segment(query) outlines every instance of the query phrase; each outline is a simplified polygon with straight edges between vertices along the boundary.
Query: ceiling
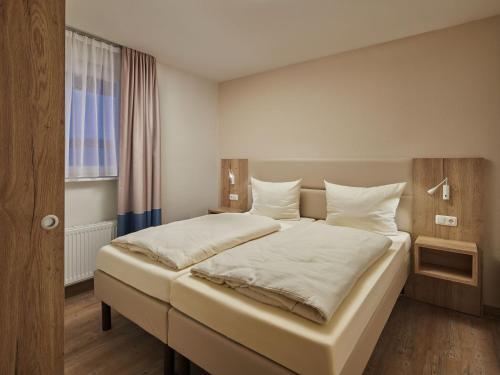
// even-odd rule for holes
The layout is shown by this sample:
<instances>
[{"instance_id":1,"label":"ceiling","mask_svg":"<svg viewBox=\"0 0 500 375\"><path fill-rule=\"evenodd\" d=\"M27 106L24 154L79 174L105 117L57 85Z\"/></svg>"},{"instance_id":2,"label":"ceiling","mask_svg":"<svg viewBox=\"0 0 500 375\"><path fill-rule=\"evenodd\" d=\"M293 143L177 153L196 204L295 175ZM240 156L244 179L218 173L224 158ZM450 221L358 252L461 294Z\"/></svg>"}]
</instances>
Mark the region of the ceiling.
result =
<instances>
[{"instance_id":1,"label":"ceiling","mask_svg":"<svg viewBox=\"0 0 500 375\"><path fill-rule=\"evenodd\" d=\"M141 0L67 0L67 24L79 29L135 49L150 53L162 62L217 81L227 80L337 53L422 33L500 14L500 0Z\"/></svg>"}]
</instances>

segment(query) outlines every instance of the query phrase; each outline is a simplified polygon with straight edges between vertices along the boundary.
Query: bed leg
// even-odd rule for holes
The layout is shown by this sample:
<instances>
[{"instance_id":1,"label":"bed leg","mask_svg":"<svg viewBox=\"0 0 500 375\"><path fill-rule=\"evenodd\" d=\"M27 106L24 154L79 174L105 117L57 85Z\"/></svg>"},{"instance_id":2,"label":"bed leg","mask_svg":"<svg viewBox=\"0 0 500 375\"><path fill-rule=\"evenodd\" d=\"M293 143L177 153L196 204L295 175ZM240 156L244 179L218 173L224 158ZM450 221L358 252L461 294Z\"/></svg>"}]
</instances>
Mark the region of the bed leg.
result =
<instances>
[{"instance_id":1,"label":"bed leg","mask_svg":"<svg viewBox=\"0 0 500 375\"><path fill-rule=\"evenodd\" d=\"M177 353L176 361L178 361L178 367L177 365L178 375L189 375L190 373L190 363L189 359L185 357L181 354Z\"/></svg>"},{"instance_id":2,"label":"bed leg","mask_svg":"<svg viewBox=\"0 0 500 375\"><path fill-rule=\"evenodd\" d=\"M166 344L164 346L164 375L174 375L174 359L175 353L173 349L171 348Z\"/></svg>"},{"instance_id":3,"label":"bed leg","mask_svg":"<svg viewBox=\"0 0 500 375\"><path fill-rule=\"evenodd\" d=\"M111 310L110 306L103 302L101 302L102 322L102 329L103 331L107 331L111 329Z\"/></svg>"}]
</instances>

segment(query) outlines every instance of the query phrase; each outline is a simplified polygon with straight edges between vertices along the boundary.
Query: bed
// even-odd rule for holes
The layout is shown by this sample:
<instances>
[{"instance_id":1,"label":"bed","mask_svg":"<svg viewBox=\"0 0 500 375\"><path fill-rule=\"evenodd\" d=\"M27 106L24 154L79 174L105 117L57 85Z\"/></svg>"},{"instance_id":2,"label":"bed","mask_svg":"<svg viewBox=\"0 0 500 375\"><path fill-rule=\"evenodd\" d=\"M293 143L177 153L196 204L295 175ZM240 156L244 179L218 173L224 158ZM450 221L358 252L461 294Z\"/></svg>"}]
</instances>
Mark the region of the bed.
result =
<instances>
[{"instance_id":1,"label":"bed","mask_svg":"<svg viewBox=\"0 0 500 375\"><path fill-rule=\"evenodd\" d=\"M390 250L366 271L329 322L324 325L319 325L292 314L241 295L232 290L193 276L188 273L179 277L172 283L168 327L168 343L175 350L212 374L288 374L292 373L336 375L361 374L408 276L410 260L411 203L412 187L409 183L397 212L398 226L401 230L394 239ZM266 161L250 162L250 174L263 180L276 181L304 178L301 193L301 214L321 220L325 218L325 195L322 185L323 179L329 179L345 185L365 186L386 184L401 181L411 181L411 160L374 161Z\"/></svg>"},{"instance_id":2,"label":"bed","mask_svg":"<svg viewBox=\"0 0 500 375\"><path fill-rule=\"evenodd\" d=\"M110 329L109 311L110 306L165 343L165 373L173 370L173 355L172 348L213 374L295 373L354 374L361 373L408 275L408 261L409 235L401 233L390 252L374 265L352 292L330 322L321 328L316 324L236 294L230 290L193 277L188 268L180 271L172 271L140 254L136 254L108 245L99 251L95 276L95 296L103 302L103 329ZM276 181L303 179L301 193L301 215L311 219L325 219L326 206L323 178L345 185L366 186L411 180L411 160L320 160L288 161L250 161L250 174L263 180ZM397 222L402 231L411 232L411 184L408 184L397 212ZM283 221L283 227L294 225L294 221Z\"/></svg>"}]
</instances>

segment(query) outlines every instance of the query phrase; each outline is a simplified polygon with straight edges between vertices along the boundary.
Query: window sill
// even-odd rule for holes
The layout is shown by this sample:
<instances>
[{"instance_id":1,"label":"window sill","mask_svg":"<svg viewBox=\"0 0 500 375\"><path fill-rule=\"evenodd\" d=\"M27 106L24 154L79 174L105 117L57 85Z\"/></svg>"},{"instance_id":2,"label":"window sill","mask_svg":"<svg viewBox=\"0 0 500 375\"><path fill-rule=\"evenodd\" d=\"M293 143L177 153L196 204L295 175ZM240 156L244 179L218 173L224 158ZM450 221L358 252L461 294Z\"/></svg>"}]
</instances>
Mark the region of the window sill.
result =
<instances>
[{"instance_id":1,"label":"window sill","mask_svg":"<svg viewBox=\"0 0 500 375\"><path fill-rule=\"evenodd\" d=\"M65 178L65 182L67 183L78 182L92 182L105 181L109 181L118 180L118 177L116 176L112 176L110 177L102 177L82 178Z\"/></svg>"}]
</instances>

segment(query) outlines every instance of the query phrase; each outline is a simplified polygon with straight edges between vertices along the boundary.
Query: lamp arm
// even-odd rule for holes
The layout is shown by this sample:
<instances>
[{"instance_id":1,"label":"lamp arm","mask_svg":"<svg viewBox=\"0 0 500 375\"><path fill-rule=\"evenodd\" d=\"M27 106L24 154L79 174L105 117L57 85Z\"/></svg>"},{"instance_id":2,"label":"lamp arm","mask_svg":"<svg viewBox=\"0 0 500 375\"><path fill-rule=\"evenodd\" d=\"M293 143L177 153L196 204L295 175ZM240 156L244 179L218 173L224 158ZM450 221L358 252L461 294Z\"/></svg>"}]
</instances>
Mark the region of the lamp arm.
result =
<instances>
[{"instance_id":1,"label":"lamp arm","mask_svg":"<svg viewBox=\"0 0 500 375\"><path fill-rule=\"evenodd\" d=\"M444 185L448 185L448 179L446 176L441 182L427 191L428 193L432 195L440 186L444 184Z\"/></svg>"},{"instance_id":2,"label":"lamp arm","mask_svg":"<svg viewBox=\"0 0 500 375\"><path fill-rule=\"evenodd\" d=\"M230 185L235 185L235 176L231 169L230 168L228 175L229 173L229 181Z\"/></svg>"},{"instance_id":3,"label":"lamp arm","mask_svg":"<svg viewBox=\"0 0 500 375\"><path fill-rule=\"evenodd\" d=\"M436 186L438 187L442 185L448 185L448 178L446 177Z\"/></svg>"},{"instance_id":4,"label":"lamp arm","mask_svg":"<svg viewBox=\"0 0 500 375\"><path fill-rule=\"evenodd\" d=\"M448 179L447 177L445 178L437 185L432 189L434 189L438 188L442 185L445 184L443 185L448 185Z\"/></svg>"}]
</instances>

